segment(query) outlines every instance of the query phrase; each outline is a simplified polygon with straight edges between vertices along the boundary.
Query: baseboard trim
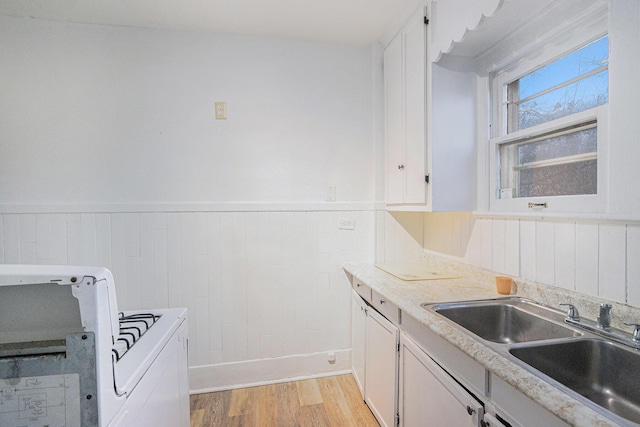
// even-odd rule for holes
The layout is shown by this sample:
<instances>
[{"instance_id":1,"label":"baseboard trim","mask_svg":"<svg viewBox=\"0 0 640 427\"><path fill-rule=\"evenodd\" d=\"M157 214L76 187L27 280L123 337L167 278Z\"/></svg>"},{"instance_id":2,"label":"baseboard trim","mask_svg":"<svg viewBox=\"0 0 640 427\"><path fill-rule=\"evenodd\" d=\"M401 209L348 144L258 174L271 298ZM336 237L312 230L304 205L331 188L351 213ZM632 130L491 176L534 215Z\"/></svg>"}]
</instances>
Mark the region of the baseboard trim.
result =
<instances>
[{"instance_id":1,"label":"baseboard trim","mask_svg":"<svg viewBox=\"0 0 640 427\"><path fill-rule=\"evenodd\" d=\"M195 366L189 368L190 394L196 394L287 382L351 373L351 349L331 351L335 354L335 363L328 363L328 352L288 356L284 357L236 362L213 365Z\"/></svg>"}]
</instances>

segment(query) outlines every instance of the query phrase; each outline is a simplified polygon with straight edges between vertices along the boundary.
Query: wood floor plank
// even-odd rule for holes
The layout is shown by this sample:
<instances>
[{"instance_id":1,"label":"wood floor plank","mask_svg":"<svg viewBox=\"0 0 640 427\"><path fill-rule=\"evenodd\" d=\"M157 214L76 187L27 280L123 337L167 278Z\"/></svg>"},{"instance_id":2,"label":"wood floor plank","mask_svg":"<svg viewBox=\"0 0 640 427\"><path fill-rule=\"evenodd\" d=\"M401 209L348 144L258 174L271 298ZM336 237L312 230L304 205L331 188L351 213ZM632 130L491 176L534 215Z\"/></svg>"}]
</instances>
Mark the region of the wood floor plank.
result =
<instances>
[{"instance_id":1,"label":"wood floor plank","mask_svg":"<svg viewBox=\"0 0 640 427\"><path fill-rule=\"evenodd\" d=\"M323 403L322 397L319 390L318 385L315 379L311 379L309 380L304 380L296 382L299 397L300 401L300 406L312 405L321 404Z\"/></svg>"},{"instance_id":2,"label":"wood floor plank","mask_svg":"<svg viewBox=\"0 0 640 427\"><path fill-rule=\"evenodd\" d=\"M199 427L205 425L203 420L206 410L202 409L192 409L190 415L190 427Z\"/></svg>"},{"instance_id":3,"label":"wood floor plank","mask_svg":"<svg viewBox=\"0 0 640 427\"><path fill-rule=\"evenodd\" d=\"M330 421L323 404L307 405L301 406L300 410L301 414L300 419L300 427L327 427L331 426Z\"/></svg>"},{"instance_id":4,"label":"wood floor plank","mask_svg":"<svg viewBox=\"0 0 640 427\"><path fill-rule=\"evenodd\" d=\"M364 402L359 390L356 382L352 375L348 374L335 377L341 389L346 401L349 406L352 419L357 425L367 427L378 427L379 425L373 414Z\"/></svg>"},{"instance_id":5,"label":"wood floor plank","mask_svg":"<svg viewBox=\"0 0 640 427\"><path fill-rule=\"evenodd\" d=\"M236 416L231 416L226 418L223 424L207 424L202 427L246 427L253 426L253 420L249 420L247 416L243 415Z\"/></svg>"},{"instance_id":6,"label":"wood floor plank","mask_svg":"<svg viewBox=\"0 0 640 427\"><path fill-rule=\"evenodd\" d=\"M316 379L325 405L325 409L329 419L331 426L341 426L348 425L351 420L351 412L341 388L335 377L326 377Z\"/></svg>"},{"instance_id":7,"label":"wood floor plank","mask_svg":"<svg viewBox=\"0 0 640 427\"><path fill-rule=\"evenodd\" d=\"M230 405L232 392L231 390L212 393L208 393L191 396L191 411L204 411L201 416L199 414L198 417L199 426L212 426L225 425Z\"/></svg>"},{"instance_id":8,"label":"wood floor plank","mask_svg":"<svg viewBox=\"0 0 640 427\"><path fill-rule=\"evenodd\" d=\"M260 387L255 387L252 391L253 396L251 400L254 404L251 413L253 421L253 425L267 427L276 427L277 425L278 414L276 409L277 407L277 399L274 385L267 385Z\"/></svg>"},{"instance_id":9,"label":"wood floor plank","mask_svg":"<svg viewBox=\"0 0 640 427\"><path fill-rule=\"evenodd\" d=\"M300 425L300 402L297 391L297 386L295 382L284 383L276 384L275 388L277 396L277 406L276 406L278 422L280 426L296 426Z\"/></svg>"},{"instance_id":10,"label":"wood floor plank","mask_svg":"<svg viewBox=\"0 0 640 427\"><path fill-rule=\"evenodd\" d=\"M233 417L243 415L250 410L252 404L251 399L251 395L250 388L243 388L239 389L234 389L231 394L231 399L230 406L228 414L229 417Z\"/></svg>"}]
</instances>

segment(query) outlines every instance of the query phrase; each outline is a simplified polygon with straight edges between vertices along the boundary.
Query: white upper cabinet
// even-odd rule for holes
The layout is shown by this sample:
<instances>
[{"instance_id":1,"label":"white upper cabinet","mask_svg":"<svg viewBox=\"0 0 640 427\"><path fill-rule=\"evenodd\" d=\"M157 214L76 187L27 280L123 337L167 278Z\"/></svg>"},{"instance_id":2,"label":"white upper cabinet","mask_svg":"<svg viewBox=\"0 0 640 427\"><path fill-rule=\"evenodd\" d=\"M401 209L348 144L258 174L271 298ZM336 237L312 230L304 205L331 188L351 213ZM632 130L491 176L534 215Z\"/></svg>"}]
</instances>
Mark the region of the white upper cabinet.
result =
<instances>
[{"instance_id":1,"label":"white upper cabinet","mask_svg":"<svg viewBox=\"0 0 640 427\"><path fill-rule=\"evenodd\" d=\"M427 42L429 30L427 22L428 11L426 7L420 7L387 46L384 53L385 123L386 155L386 201L388 210L453 211L472 210L475 206L475 142L474 103L475 81L466 73L456 73L451 76L440 74L434 75L431 62L427 58ZM446 118L446 123L439 121L447 114L453 114L453 119ZM463 100L459 102L461 91Z\"/></svg>"},{"instance_id":2,"label":"white upper cabinet","mask_svg":"<svg viewBox=\"0 0 640 427\"><path fill-rule=\"evenodd\" d=\"M384 50L385 115L386 165L386 204L424 204L426 200L425 161L425 62L426 48L425 37L424 9L420 8Z\"/></svg>"},{"instance_id":3,"label":"white upper cabinet","mask_svg":"<svg viewBox=\"0 0 640 427\"><path fill-rule=\"evenodd\" d=\"M404 203L404 197L405 142L404 119L404 100L403 51L402 34L398 34L384 51L384 78L385 100L386 182L386 203Z\"/></svg>"}]
</instances>

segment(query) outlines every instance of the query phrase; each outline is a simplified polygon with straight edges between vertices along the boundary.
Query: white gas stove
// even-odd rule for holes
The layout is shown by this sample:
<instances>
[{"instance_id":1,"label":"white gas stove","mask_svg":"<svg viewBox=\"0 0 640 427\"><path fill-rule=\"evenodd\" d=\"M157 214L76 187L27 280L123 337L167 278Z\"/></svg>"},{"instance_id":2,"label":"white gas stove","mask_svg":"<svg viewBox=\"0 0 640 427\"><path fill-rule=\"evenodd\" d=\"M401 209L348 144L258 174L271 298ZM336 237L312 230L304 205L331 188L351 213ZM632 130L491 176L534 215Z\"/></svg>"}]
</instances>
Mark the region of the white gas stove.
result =
<instances>
[{"instance_id":1,"label":"white gas stove","mask_svg":"<svg viewBox=\"0 0 640 427\"><path fill-rule=\"evenodd\" d=\"M179 426L189 426L189 410L187 360L187 309L164 309L124 312L118 312L114 281L110 270L95 267L0 265L0 426L4 427Z\"/></svg>"}]
</instances>

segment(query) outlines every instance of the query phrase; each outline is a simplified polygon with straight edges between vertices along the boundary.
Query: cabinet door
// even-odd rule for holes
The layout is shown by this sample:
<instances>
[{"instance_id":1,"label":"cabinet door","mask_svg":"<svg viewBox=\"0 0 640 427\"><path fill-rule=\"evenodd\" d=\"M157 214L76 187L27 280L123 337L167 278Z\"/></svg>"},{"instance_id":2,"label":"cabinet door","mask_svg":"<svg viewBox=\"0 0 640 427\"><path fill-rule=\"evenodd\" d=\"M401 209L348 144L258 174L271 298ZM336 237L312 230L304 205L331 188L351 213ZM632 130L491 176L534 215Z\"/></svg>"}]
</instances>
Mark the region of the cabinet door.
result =
<instances>
[{"instance_id":1,"label":"cabinet door","mask_svg":"<svg viewBox=\"0 0 640 427\"><path fill-rule=\"evenodd\" d=\"M401 425L406 427L419 426L427 427L454 426L458 427L471 426L478 426L484 414L482 405L454 380L407 336L403 334L401 338L399 407Z\"/></svg>"},{"instance_id":2,"label":"cabinet door","mask_svg":"<svg viewBox=\"0 0 640 427\"><path fill-rule=\"evenodd\" d=\"M418 12L414 14L404 29L405 95L405 174L404 203L426 203L425 165L426 135L426 33L424 21L424 12L421 7Z\"/></svg>"},{"instance_id":3,"label":"cabinet door","mask_svg":"<svg viewBox=\"0 0 640 427\"><path fill-rule=\"evenodd\" d=\"M352 290L352 349L351 353L352 359L352 369L353 375L360 390L362 396L364 400L365 363L365 348L366 326L366 305L358 294Z\"/></svg>"},{"instance_id":4,"label":"cabinet door","mask_svg":"<svg viewBox=\"0 0 640 427\"><path fill-rule=\"evenodd\" d=\"M386 163L386 203L402 203L404 196L404 180L405 142L404 129L403 56L402 35L400 32L391 42L384 51L384 81L385 133Z\"/></svg>"},{"instance_id":5,"label":"cabinet door","mask_svg":"<svg viewBox=\"0 0 640 427\"><path fill-rule=\"evenodd\" d=\"M398 362L398 348L399 332L398 328L374 310L370 309L367 314L366 335L366 358L365 381L365 401L382 427L394 427L397 411L397 384Z\"/></svg>"}]
</instances>

